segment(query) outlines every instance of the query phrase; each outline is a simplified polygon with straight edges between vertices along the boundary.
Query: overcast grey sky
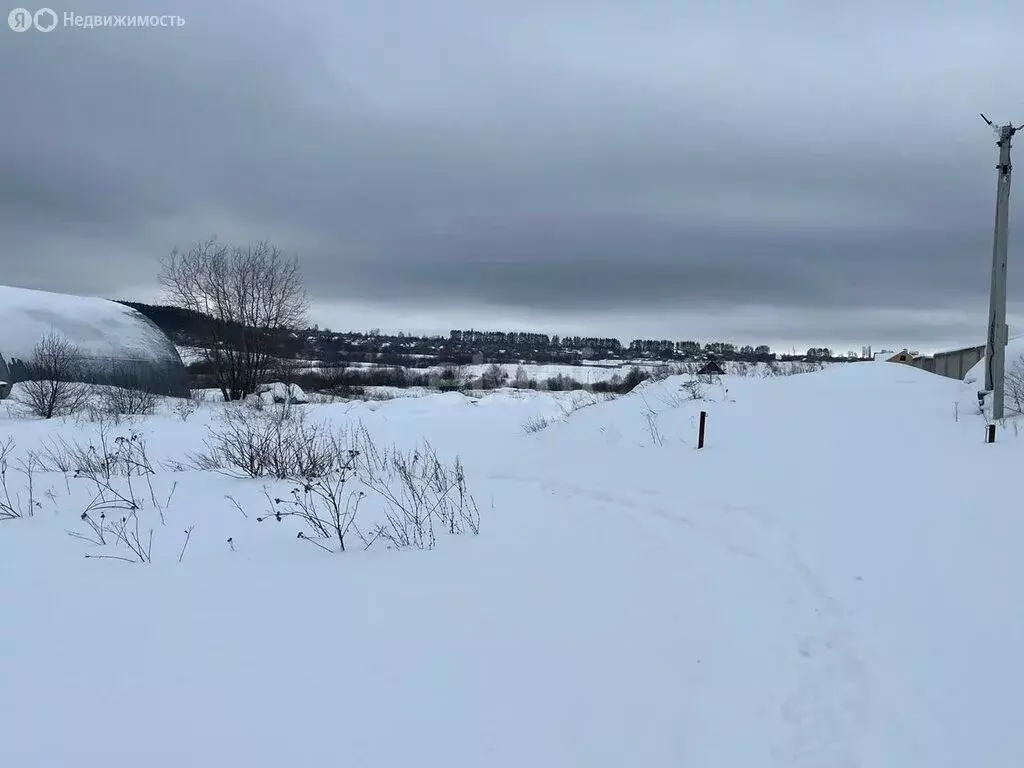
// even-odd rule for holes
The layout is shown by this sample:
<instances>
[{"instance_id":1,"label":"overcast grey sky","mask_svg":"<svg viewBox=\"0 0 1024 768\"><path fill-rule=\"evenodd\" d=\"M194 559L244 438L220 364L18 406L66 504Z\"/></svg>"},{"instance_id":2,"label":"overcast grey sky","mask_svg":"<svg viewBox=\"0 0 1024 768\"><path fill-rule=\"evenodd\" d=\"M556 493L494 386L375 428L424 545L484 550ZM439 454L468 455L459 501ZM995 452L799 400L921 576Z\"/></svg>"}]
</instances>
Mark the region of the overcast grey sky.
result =
<instances>
[{"instance_id":1,"label":"overcast grey sky","mask_svg":"<svg viewBox=\"0 0 1024 768\"><path fill-rule=\"evenodd\" d=\"M356 0L290 4L248 0L84 1L57 14L180 14L183 28L56 29L49 33L0 31L0 240L3 283L113 297L154 298L157 259L210 234L241 242L267 237L300 256L315 303L314 320L333 329L441 330L457 327L539 329L554 332L859 349L864 344L928 348L983 341L995 187L996 139L977 114L1024 123L1024 3L895 0L830 3L808 0L673 2L666 0ZM1022 181L1011 210L1010 321L1024 328L1024 188Z\"/></svg>"}]
</instances>

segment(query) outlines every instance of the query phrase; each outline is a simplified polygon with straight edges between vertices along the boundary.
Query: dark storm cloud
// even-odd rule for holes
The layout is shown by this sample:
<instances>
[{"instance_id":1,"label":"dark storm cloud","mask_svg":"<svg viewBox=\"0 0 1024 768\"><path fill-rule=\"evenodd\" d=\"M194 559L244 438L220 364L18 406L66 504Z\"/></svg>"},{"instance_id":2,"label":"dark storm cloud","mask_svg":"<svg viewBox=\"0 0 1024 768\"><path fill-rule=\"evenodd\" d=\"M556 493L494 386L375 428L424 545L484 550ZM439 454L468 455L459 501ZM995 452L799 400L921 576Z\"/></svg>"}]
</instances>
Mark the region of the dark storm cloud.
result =
<instances>
[{"instance_id":1,"label":"dark storm cloud","mask_svg":"<svg viewBox=\"0 0 1024 768\"><path fill-rule=\"evenodd\" d=\"M253 2L113 4L104 0L74 13L179 13L187 22L181 29L58 29L49 34L2 32L0 92L8 106L0 152L0 225L8 252L32 255L3 266L11 282L104 293L152 283L156 257L215 231L234 240L268 236L301 255L315 298L435 307L440 315L455 305L503 308L550 317L601 312L758 307L844 313L837 325L877 333L868 309L940 310L984 301L996 148L976 111L1024 121L1024 90L997 74L1015 66L1024 11L1013 2L968 6L864 3L849 7L807 2L710 4L578 2L511 4L395 1L291 6ZM1024 289L1024 269L1011 270L1011 292Z\"/></svg>"},{"instance_id":2,"label":"dark storm cloud","mask_svg":"<svg viewBox=\"0 0 1024 768\"><path fill-rule=\"evenodd\" d=\"M394 262L352 263L347 280L355 286L390 283L392 294L413 300L425 292L501 305L511 294L530 306L581 310L588 307L604 309L627 306L666 307L772 303L784 306L829 307L837 309L888 307L923 307L982 295L984 263L973 257L985 248L985 240L943 232L898 235L902 253L891 253L891 233L831 229L826 242L814 234L739 231L645 221L624 222L602 216L590 222L575 222L563 227L543 221L512 231L497 225L409 245L409 251L442 252L442 258L411 260L397 272Z\"/></svg>"}]
</instances>

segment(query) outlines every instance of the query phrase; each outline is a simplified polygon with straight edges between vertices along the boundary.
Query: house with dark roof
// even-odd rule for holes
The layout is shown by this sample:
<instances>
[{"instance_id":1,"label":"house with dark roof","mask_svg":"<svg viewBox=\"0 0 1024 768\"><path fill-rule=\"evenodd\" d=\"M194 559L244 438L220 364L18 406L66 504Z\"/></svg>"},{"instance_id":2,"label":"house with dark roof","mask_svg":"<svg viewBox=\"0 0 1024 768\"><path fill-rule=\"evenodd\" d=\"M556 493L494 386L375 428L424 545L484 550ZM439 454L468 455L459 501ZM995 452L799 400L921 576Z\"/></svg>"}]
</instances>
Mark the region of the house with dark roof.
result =
<instances>
[{"instance_id":1,"label":"house with dark roof","mask_svg":"<svg viewBox=\"0 0 1024 768\"><path fill-rule=\"evenodd\" d=\"M719 362L714 360L710 360L698 371L698 375L725 375L725 372Z\"/></svg>"}]
</instances>

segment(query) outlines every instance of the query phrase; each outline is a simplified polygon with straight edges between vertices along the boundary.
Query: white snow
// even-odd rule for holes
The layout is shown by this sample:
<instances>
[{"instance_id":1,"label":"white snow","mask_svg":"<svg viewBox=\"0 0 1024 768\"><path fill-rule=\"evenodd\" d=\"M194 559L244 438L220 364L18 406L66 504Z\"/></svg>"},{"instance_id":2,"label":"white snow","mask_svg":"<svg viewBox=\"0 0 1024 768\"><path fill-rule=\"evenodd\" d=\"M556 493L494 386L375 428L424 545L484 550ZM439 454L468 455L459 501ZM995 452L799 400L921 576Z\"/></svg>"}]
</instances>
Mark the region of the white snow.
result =
<instances>
[{"instance_id":1,"label":"white snow","mask_svg":"<svg viewBox=\"0 0 1024 768\"><path fill-rule=\"evenodd\" d=\"M0 522L0 766L78 766L167 768L321 766L568 767L814 768L1024 766L1024 739L1019 724L1024 614L1019 608L1024 524L1013 479L1024 457L1024 442L1008 427L986 446L982 418L961 405L975 398L972 386L905 366L848 365L791 377L727 378L697 388L684 376L642 385L629 395L605 402L584 401L582 393L496 393L476 400L451 392L370 404L305 405L300 411L337 425L363 423L379 443L411 447L427 439L443 458L460 455L483 515L480 536L442 537L433 551L324 552L296 538L297 524L255 521L285 484L165 467L198 450L224 404L207 403L186 420L171 411L115 427L143 433L155 467L154 496L164 500L177 483L162 526L147 500L143 529L155 528L151 566L82 558L91 546L71 537L90 495L78 479L37 474L34 517ZM13 436L18 457L53 440L96 440L95 423L27 420L0 402L0 433ZM695 450L700 410L708 411L706 448ZM7 482L25 500L26 484L13 463ZM549 420L548 428L524 435L524 423ZM684 387L702 389L706 400L694 401ZM188 527L194 526L181 563L179 555Z\"/></svg>"},{"instance_id":2,"label":"white snow","mask_svg":"<svg viewBox=\"0 0 1024 768\"><path fill-rule=\"evenodd\" d=\"M15 359L29 360L36 344L47 335L54 332L64 336L89 356L122 360L148 360L168 362L181 362L174 346L156 326L134 309L105 299L62 294L0 285L0 354L9 362Z\"/></svg>"},{"instance_id":3,"label":"white snow","mask_svg":"<svg viewBox=\"0 0 1024 768\"><path fill-rule=\"evenodd\" d=\"M510 384L515 379L518 369L522 368L527 377L542 385L550 378L561 376L586 384L606 382L617 376L624 378L634 366L649 373L666 368L676 372L700 369L705 363L692 361L688 362L648 361L572 365L561 363L538 364L534 363L501 363L496 365L507 375ZM771 375L773 370L784 375L820 366L827 367L833 363L810 363L782 361L773 364L737 362L722 362L728 372L742 371L744 375L760 376ZM478 364L462 365L438 364L427 367L406 369L410 374L419 375L438 376L447 369L454 368L468 380L478 379L491 368L491 364ZM328 367L318 361L308 361L308 365L296 369L305 372L316 372ZM200 359L200 354L190 348L178 348L182 358L189 361ZM352 369L380 367L375 363L355 362L347 365Z\"/></svg>"},{"instance_id":4,"label":"white snow","mask_svg":"<svg viewBox=\"0 0 1024 768\"><path fill-rule=\"evenodd\" d=\"M1024 336L1017 336L1009 339L1005 349L1005 360L1006 370L1010 371L1016 362L1024 360ZM969 369L964 378L964 383L984 385L986 356L982 356L981 360Z\"/></svg>"},{"instance_id":5,"label":"white snow","mask_svg":"<svg viewBox=\"0 0 1024 768\"><path fill-rule=\"evenodd\" d=\"M259 385L257 395L266 403L272 404L276 403L283 404L308 404L309 399L300 386L294 383L273 382L269 384Z\"/></svg>"}]
</instances>

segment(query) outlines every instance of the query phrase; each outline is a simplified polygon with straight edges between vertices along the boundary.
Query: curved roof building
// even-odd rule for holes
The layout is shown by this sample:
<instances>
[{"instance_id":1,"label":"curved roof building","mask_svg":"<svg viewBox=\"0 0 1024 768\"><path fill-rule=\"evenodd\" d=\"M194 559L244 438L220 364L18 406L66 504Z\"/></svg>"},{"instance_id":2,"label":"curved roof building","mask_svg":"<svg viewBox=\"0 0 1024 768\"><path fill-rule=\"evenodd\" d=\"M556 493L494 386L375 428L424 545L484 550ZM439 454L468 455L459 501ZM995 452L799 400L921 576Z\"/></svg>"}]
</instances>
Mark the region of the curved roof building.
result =
<instances>
[{"instance_id":1,"label":"curved roof building","mask_svg":"<svg viewBox=\"0 0 1024 768\"><path fill-rule=\"evenodd\" d=\"M2 355L0 355L0 400L4 399L10 393L11 377L10 372Z\"/></svg>"},{"instance_id":2,"label":"curved roof building","mask_svg":"<svg viewBox=\"0 0 1024 768\"><path fill-rule=\"evenodd\" d=\"M109 300L4 286L0 286L0 360L6 362L8 380L15 382L24 379L35 347L43 338L52 333L65 337L75 348L79 355L81 372L80 377L92 383L134 387L164 395L187 396L189 392L188 376L175 346L157 326L136 310ZM4 366L0 361L0 374Z\"/></svg>"}]
</instances>

